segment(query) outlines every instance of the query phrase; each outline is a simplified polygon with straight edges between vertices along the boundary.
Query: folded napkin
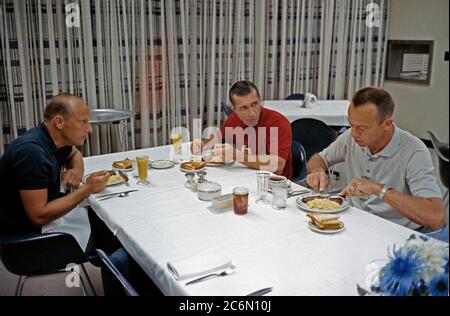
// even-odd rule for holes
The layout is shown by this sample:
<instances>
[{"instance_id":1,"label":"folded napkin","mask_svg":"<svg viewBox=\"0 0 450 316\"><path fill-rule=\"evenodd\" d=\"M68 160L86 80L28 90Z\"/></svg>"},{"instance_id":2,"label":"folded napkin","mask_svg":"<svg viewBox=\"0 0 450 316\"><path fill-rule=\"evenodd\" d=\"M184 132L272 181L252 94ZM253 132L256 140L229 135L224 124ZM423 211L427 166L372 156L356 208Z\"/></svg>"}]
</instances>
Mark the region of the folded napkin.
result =
<instances>
[{"instance_id":1,"label":"folded napkin","mask_svg":"<svg viewBox=\"0 0 450 316\"><path fill-rule=\"evenodd\" d=\"M232 262L230 259L211 255L210 256L198 257L183 260L168 262L167 263L168 270L172 273L176 280L182 280L220 271L232 266Z\"/></svg>"}]
</instances>

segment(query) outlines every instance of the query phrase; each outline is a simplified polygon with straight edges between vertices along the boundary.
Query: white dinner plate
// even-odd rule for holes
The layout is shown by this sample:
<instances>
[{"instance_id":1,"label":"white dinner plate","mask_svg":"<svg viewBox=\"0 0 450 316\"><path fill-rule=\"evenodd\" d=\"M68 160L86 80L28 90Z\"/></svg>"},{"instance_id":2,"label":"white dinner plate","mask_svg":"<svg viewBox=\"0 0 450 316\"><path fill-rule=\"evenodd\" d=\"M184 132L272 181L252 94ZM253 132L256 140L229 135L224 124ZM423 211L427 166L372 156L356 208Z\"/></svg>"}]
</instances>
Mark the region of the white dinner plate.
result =
<instances>
[{"instance_id":1,"label":"white dinner plate","mask_svg":"<svg viewBox=\"0 0 450 316\"><path fill-rule=\"evenodd\" d=\"M302 210L307 212L326 213L335 213L340 212L344 210L349 206L348 202L344 198L337 196L332 196L330 197L335 198L337 197L341 198L343 202L339 208L331 210L326 210L315 208L310 208L307 204L303 202L303 198L316 195L317 194L311 194L307 195L300 196L296 199L296 203L298 207Z\"/></svg>"},{"instance_id":2,"label":"white dinner plate","mask_svg":"<svg viewBox=\"0 0 450 316\"><path fill-rule=\"evenodd\" d=\"M194 170L190 169L186 169L182 168L181 167L180 165L180 171L190 173L196 173L205 169L206 167L207 166L202 167L202 168Z\"/></svg>"},{"instance_id":3,"label":"white dinner plate","mask_svg":"<svg viewBox=\"0 0 450 316\"><path fill-rule=\"evenodd\" d=\"M123 178L121 176L119 181L119 178L116 179L118 179L117 181L112 183L106 184L106 186L112 186L120 184L125 182ZM86 182L87 177L91 174L89 174L85 175L82 179L83 183L87 183Z\"/></svg>"},{"instance_id":4,"label":"white dinner plate","mask_svg":"<svg viewBox=\"0 0 450 316\"><path fill-rule=\"evenodd\" d=\"M213 162L206 162L206 166L217 167L221 167L230 166L234 164L236 162L233 160L225 163L219 162L221 163Z\"/></svg>"},{"instance_id":5,"label":"white dinner plate","mask_svg":"<svg viewBox=\"0 0 450 316\"><path fill-rule=\"evenodd\" d=\"M338 229L332 230L323 230L314 225L311 221L309 221L308 226L311 230L321 233L326 234L332 234L340 232L343 230L344 230L345 226L343 222L340 223L342 223L342 227Z\"/></svg>"},{"instance_id":6,"label":"white dinner plate","mask_svg":"<svg viewBox=\"0 0 450 316\"><path fill-rule=\"evenodd\" d=\"M133 165L132 167L128 168L127 169L123 168L112 167L112 170L120 170L124 172L130 172L134 170L134 169Z\"/></svg>"},{"instance_id":7,"label":"white dinner plate","mask_svg":"<svg viewBox=\"0 0 450 316\"><path fill-rule=\"evenodd\" d=\"M149 162L149 166L154 169L167 169L173 167L175 164L175 162L171 160L154 160L156 161L151 161Z\"/></svg>"}]
</instances>

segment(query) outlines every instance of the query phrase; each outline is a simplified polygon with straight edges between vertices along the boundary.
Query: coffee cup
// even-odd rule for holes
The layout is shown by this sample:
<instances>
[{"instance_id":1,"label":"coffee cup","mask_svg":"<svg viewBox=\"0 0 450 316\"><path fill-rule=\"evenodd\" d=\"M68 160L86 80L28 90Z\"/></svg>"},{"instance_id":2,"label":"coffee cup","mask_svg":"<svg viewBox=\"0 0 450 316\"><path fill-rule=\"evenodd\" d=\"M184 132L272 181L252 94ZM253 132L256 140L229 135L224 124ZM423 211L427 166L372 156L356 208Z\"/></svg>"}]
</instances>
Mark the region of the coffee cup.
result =
<instances>
[{"instance_id":1,"label":"coffee cup","mask_svg":"<svg viewBox=\"0 0 450 316\"><path fill-rule=\"evenodd\" d=\"M288 182L287 178L284 176L276 175L272 175L269 177L268 184L269 188L271 189L274 187L287 186L287 182Z\"/></svg>"}]
</instances>

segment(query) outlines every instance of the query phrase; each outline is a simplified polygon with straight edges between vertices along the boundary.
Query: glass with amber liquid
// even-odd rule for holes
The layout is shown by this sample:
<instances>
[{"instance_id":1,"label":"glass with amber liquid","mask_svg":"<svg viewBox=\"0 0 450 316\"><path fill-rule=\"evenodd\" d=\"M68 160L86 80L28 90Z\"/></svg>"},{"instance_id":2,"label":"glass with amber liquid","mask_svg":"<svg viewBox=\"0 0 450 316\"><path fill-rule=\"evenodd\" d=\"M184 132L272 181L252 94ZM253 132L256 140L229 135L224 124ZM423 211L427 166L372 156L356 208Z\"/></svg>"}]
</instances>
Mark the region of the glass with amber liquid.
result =
<instances>
[{"instance_id":1,"label":"glass with amber liquid","mask_svg":"<svg viewBox=\"0 0 450 316\"><path fill-rule=\"evenodd\" d=\"M183 137L182 135L178 133L173 133L175 134L171 134L172 147L173 153L173 159L177 161L178 159L179 161L182 155L182 143Z\"/></svg>"},{"instance_id":2,"label":"glass with amber liquid","mask_svg":"<svg viewBox=\"0 0 450 316\"><path fill-rule=\"evenodd\" d=\"M145 156L137 156L136 159L138 171L138 175L139 179L137 183L139 185L145 185L149 184L148 177L148 163L149 157L144 155Z\"/></svg>"},{"instance_id":3,"label":"glass with amber liquid","mask_svg":"<svg viewBox=\"0 0 450 316\"><path fill-rule=\"evenodd\" d=\"M248 188L244 187L237 187L233 189L233 205L234 213L237 215L244 215L247 213L248 207L248 200L249 192Z\"/></svg>"}]
</instances>

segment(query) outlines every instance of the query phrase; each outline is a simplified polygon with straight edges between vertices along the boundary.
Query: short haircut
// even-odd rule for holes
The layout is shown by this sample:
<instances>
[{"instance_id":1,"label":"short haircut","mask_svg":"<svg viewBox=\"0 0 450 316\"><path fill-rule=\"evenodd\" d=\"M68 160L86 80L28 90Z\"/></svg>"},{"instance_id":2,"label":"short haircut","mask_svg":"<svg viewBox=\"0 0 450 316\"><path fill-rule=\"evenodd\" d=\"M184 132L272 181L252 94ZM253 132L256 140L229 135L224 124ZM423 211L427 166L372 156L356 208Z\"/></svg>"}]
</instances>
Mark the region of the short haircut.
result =
<instances>
[{"instance_id":1,"label":"short haircut","mask_svg":"<svg viewBox=\"0 0 450 316\"><path fill-rule=\"evenodd\" d=\"M252 82L243 80L245 81L239 81L233 84L234 85L230 88L229 95L229 99L232 104L233 104L232 97L233 95L244 96L250 94L254 89L260 99L260 95L257 87Z\"/></svg>"},{"instance_id":2,"label":"short haircut","mask_svg":"<svg viewBox=\"0 0 450 316\"><path fill-rule=\"evenodd\" d=\"M80 97L64 92L54 95L46 107L44 111L44 120L49 121L55 117L56 115L60 115L64 117L64 119L68 119L72 112L70 100L73 98L83 101Z\"/></svg>"},{"instance_id":3,"label":"short haircut","mask_svg":"<svg viewBox=\"0 0 450 316\"><path fill-rule=\"evenodd\" d=\"M395 106L394 101L390 94L385 90L381 88L371 87L367 87L357 91L353 97L351 102L355 108L359 106L365 105L370 103L376 106L381 119L385 119L392 116L394 112Z\"/></svg>"}]
</instances>

